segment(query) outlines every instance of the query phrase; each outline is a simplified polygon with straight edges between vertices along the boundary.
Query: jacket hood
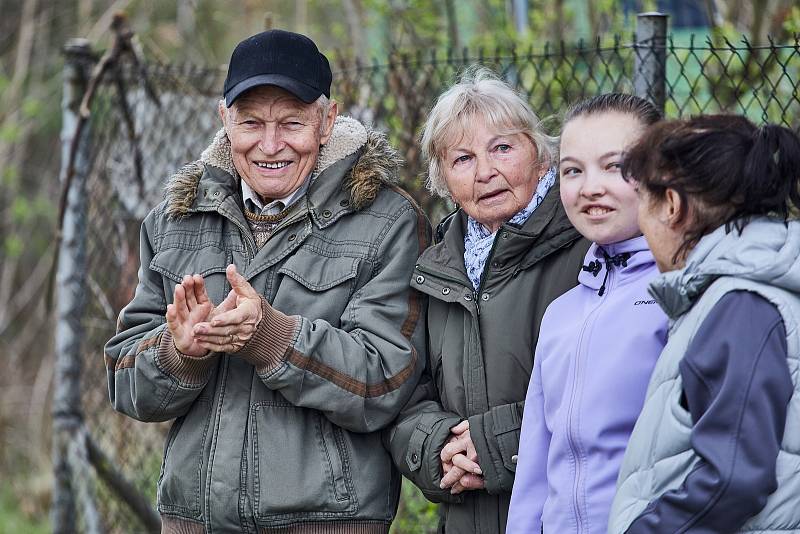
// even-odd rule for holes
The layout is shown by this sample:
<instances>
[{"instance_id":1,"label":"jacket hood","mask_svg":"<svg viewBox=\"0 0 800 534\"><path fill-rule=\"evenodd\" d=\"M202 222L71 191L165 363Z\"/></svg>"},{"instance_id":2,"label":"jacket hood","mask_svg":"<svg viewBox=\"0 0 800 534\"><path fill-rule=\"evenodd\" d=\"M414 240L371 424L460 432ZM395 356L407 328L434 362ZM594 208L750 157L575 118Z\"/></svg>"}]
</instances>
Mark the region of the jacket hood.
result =
<instances>
[{"instance_id":1,"label":"jacket hood","mask_svg":"<svg viewBox=\"0 0 800 534\"><path fill-rule=\"evenodd\" d=\"M727 231L725 224L702 238L689 255L683 269L664 273L651 284L651 292L670 318L674 318L686 312L712 282L721 276L732 276L781 288L791 292L800 292L800 221L785 223L781 220L763 217L749 221L740 234L734 227Z\"/></svg>"},{"instance_id":2,"label":"jacket hood","mask_svg":"<svg viewBox=\"0 0 800 534\"><path fill-rule=\"evenodd\" d=\"M359 122L349 117L338 116L331 137L321 149L311 179L313 188L316 178L336 163L361 150L360 156L345 181L343 186L349 191L351 206L357 210L369 205L375 198L382 186L397 183L397 171L403 162L396 150L390 147L384 135L373 130L369 130ZM169 178L166 188L167 213L172 218L180 218L191 211L197 199L198 187L208 166L218 169L238 180L238 174L233 164L230 142L224 130L220 129L209 146L202 153L200 159L187 164Z\"/></svg>"},{"instance_id":3,"label":"jacket hood","mask_svg":"<svg viewBox=\"0 0 800 534\"><path fill-rule=\"evenodd\" d=\"M655 263L654 258L643 235L620 242L601 246L596 243L592 243L585 257L583 267L578 275L578 282L596 291L600 289L605 279L608 267L603 252L610 257L622 254L628 255L625 263L613 268L618 269L622 279L627 280L642 274L648 274Z\"/></svg>"}]
</instances>

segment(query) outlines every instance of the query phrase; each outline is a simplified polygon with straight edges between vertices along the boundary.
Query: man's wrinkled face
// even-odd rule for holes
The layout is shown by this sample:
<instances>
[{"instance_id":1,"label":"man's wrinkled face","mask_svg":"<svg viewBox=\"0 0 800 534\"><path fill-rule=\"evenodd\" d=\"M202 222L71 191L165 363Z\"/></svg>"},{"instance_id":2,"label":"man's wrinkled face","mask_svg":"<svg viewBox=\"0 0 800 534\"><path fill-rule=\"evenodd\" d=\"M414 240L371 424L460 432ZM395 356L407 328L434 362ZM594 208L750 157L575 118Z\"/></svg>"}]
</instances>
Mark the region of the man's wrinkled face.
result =
<instances>
[{"instance_id":1,"label":"man's wrinkled face","mask_svg":"<svg viewBox=\"0 0 800 534\"><path fill-rule=\"evenodd\" d=\"M315 168L320 148L330 137L336 115L336 104L332 101L326 115L318 103L306 104L285 90L274 86L259 86L239 97L230 108L225 108L224 103L220 103L220 111L226 132L230 140L234 166L241 177L265 202L286 197L298 189Z\"/></svg>"}]
</instances>

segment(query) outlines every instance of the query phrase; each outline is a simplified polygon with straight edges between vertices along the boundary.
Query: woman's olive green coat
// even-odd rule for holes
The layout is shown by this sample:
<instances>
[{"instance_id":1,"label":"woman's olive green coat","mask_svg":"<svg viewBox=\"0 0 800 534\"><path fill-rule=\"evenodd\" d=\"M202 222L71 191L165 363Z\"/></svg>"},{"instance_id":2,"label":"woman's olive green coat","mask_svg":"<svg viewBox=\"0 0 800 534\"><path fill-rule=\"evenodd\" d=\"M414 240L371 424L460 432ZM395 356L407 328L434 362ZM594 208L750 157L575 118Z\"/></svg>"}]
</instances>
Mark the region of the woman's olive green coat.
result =
<instances>
[{"instance_id":1,"label":"woman's olive green coat","mask_svg":"<svg viewBox=\"0 0 800 534\"><path fill-rule=\"evenodd\" d=\"M441 532L490 534L504 532L513 481L525 395L533 365L533 357L543 313L550 302L577 284L577 276L589 243L580 237L567 218L559 199L559 188L557 183L548 193L543 202L521 228L506 223L499 231L486 265L480 287L475 292L466 274L463 257L466 215L460 210L446 219L437 230L437 244L426 250L418 260L411 285L429 296L428 320L429 352L426 372L414 395L387 437L395 463L432 501L443 502ZM486 489L469 491L455 497L437 488L442 476L439 454L449 435L449 428L464 419L469 419L471 434L484 475Z\"/></svg>"}]
</instances>

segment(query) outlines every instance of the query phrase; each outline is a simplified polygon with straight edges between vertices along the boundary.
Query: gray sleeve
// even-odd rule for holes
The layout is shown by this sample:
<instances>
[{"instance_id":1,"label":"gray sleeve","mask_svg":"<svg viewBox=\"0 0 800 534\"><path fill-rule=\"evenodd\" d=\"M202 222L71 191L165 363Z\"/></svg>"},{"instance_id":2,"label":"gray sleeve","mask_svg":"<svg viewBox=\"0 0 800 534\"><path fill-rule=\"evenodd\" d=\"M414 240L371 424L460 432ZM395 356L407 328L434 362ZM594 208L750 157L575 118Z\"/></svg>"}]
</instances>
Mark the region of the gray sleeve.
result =
<instances>
[{"instance_id":1,"label":"gray sleeve","mask_svg":"<svg viewBox=\"0 0 800 534\"><path fill-rule=\"evenodd\" d=\"M351 296L344 310L338 328L321 319L285 315L264 302L264 318L250 342L235 355L254 365L259 378L268 388L277 391L293 405L318 410L336 425L353 432L373 432L389 426L397 417L412 395L422 373L427 356L425 327L427 308L425 295L410 287L409 283L418 257L429 243L430 230L425 214L407 202L388 225L381 241L377 243L379 270Z\"/></svg>"},{"instance_id":2,"label":"gray sleeve","mask_svg":"<svg viewBox=\"0 0 800 534\"><path fill-rule=\"evenodd\" d=\"M210 379L219 359L218 353L213 353L201 358L188 357L177 352L165 321L167 298L161 275L149 267L155 251L151 237L155 217L152 212L142 224L140 238L140 266L138 274L138 284L132 301L124 307L118 318L117 333L105 346L105 358L110 400L114 409L140 421L164 421L185 415Z\"/></svg>"},{"instance_id":3,"label":"gray sleeve","mask_svg":"<svg viewBox=\"0 0 800 534\"><path fill-rule=\"evenodd\" d=\"M679 488L661 495L633 522L627 532L631 534L692 532L697 533L734 532L763 508L769 495L777 488L776 459L783 436L789 401L794 391L788 367L785 327L776 307L755 293L744 291L728 293L716 304L700 327L679 366L685 392L682 402L695 423L691 433L691 445L701 459Z\"/></svg>"}]
</instances>

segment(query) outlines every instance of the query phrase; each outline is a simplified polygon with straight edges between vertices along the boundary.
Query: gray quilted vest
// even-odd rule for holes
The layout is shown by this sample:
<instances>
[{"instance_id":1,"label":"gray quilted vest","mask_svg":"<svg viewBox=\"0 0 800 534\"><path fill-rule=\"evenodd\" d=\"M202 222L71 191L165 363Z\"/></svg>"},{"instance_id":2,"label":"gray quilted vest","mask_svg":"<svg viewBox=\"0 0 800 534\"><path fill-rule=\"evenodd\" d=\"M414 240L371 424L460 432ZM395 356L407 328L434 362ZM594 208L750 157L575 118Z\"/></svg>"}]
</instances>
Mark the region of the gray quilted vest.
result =
<instances>
[{"instance_id":1,"label":"gray quilted vest","mask_svg":"<svg viewBox=\"0 0 800 534\"><path fill-rule=\"evenodd\" d=\"M741 532L800 532L800 372L800 334L800 223L792 222L786 227L783 222L762 218L750 222L741 235L736 231L726 233L724 227L704 237L690 255L684 269L666 273L651 284L651 292L670 318L671 324L668 341L657 363L649 384L644 406L631 436L617 481L617 492L610 515L608 533L623 533L655 498L680 486L699 460L690 444L691 416L680 404L682 382L678 365L699 327L714 305L728 292L738 290L753 291L772 302L782 315L787 335L788 361L795 392L789 403L787 423L776 465L778 488L768 499L764 508L742 526Z\"/></svg>"}]
</instances>

